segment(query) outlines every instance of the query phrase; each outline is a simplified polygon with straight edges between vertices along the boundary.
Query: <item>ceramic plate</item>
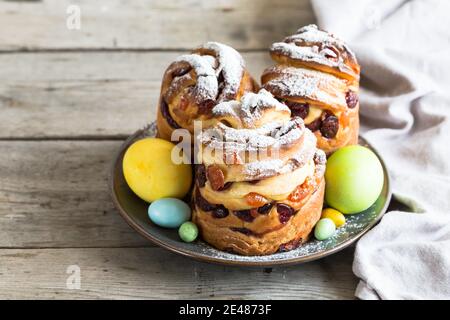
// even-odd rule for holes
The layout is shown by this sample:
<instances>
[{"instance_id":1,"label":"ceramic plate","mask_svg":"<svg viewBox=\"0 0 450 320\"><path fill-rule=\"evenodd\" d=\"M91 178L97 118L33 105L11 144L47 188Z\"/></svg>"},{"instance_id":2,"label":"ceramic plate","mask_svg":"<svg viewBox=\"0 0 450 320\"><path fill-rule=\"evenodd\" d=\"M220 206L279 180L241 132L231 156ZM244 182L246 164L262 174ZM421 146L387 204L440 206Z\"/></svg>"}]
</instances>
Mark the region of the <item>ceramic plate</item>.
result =
<instances>
[{"instance_id":1,"label":"ceramic plate","mask_svg":"<svg viewBox=\"0 0 450 320\"><path fill-rule=\"evenodd\" d=\"M384 186L378 199L370 208L360 213L346 216L347 221L345 225L337 230L334 236L324 241L311 240L298 248L292 251L264 256L242 256L217 250L201 240L190 243L185 243L180 240L176 229L164 229L153 224L149 219L147 214L148 204L136 196L128 186L124 178L122 168L122 159L127 148L135 141L147 137L154 137L156 132L154 123L146 128L138 131L127 139L121 147L114 161L110 178L110 188L114 203L119 212L129 225L144 237L162 247L179 254L203 261L230 265L253 266L269 266L295 264L319 259L339 251L353 243L378 222L387 209L391 196L389 176L384 163L376 151L361 138L359 143L372 149L378 156L383 166L384 174Z\"/></svg>"}]
</instances>

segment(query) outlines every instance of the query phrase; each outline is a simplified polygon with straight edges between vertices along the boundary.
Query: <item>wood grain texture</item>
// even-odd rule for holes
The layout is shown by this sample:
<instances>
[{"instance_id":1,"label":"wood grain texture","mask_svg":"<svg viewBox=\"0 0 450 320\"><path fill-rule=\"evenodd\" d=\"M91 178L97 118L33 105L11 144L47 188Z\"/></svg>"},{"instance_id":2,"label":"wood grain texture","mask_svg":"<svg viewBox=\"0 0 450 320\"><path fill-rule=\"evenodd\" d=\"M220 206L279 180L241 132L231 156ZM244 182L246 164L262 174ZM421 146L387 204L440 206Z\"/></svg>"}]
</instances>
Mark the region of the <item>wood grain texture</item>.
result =
<instances>
[{"instance_id":1,"label":"wood grain texture","mask_svg":"<svg viewBox=\"0 0 450 320\"><path fill-rule=\"evenodd\" d=\"M86 138L125 137L155 119L157 102L163 73L172 60L183 52L152 52L148 53L132 52L77 52L75 53L44 53L0 54L0 65L2 76L0 80L0 138L52 138L69 137ZM243 53L249 69L258 80L261 73L271 62L268 52Z\"/></svg>"},{"instance_id":2,"label":"wood grain texture","mask_svg":"<svg viewBox=\"0 0 450 320\"><path fill-rule=\"evenodd\" d=\"M352 298L356 280L351 272L352 248L323 260L289 268L275 268L270 274L260 269L231 268L198 263L154 247L128 227L113 207L108 194L106 179L110 161L121 142L115 141L1 141L0 146L0 177L0 275L0 298L218 298L298 299L307 298L335 299ZM66 267L73 264L80 265L82 272L82 290L65 290ZM125 248L129 246L142 248Z\"/></svg>"},{"instance_id":3,"label":"wood grain texture","mask_svg":"<svg viewBox=\"0 0 450 320\"><path fill-rule=\"evenodd\" d=\"M272 42L297 29L300 22L304 24L312 22L313 14L308 0L222 0L218 1L180 0L100 0L96 1L82 0L77 1L67 0L44 0L40 1L0 1L0 50L85 49L185 49L209 40L224 42L240 49L265 49ZM68 5L77 4L81 11L81 30L71 30L66 27Z\"/></svg>"},{"instance_id":4,"label":"wood grain texture","mask_svg":"<svg viewBox=\"0 0 450 320\"><path fill-rule=\"evenodd\" d=\"M162 74L167 65L180 53L208 40L221 41L243 51L250 70L258 80L262 69L271 64L267 51L268 45L314 20L309 0L222 0L218 1L182 0L78 0L0 1L0 140L0 152L0 298L43 299L78 299L205 298L220 299L353 299L357 280L351 272L352 248L322 260L303 265L272 269L223 267L196 262L155 247L128 227L114 208L107 189L107 178L112 159L122 142L107 140L124 138L154 118ZM82 30L70 31L66 26L68 4L79 4L82 14ZM81 269L81 290L68 290L66 286L68 265L78 265Z\"/></svg>"},{"instance_id":5,"label":"wood grain texture","mask_svg":"<svg viewBox=\"0 0 450 320\"><path fill-rule=\"evenodd\" d=\"M112 160L121 143L117 141L29 141L7 142L3 141L0 146L0 247L6 248L75 247L90 247L147 246L152 245L131 229L118 214L113 205L107 187L108 174Z\"/></svg>"},{"instance_id":6,"label":"wood grain texture","mask_svg":"<svg viewBox=\"0 0 450 320\"><path fill-rule=\"evenodd\" d=\"M351 271L352 249L348 249L331 257L302 265L269 269L256 268L252 269L211 265L193 261L170 253L158 248L118 248L104 249L90 248L88 249L18 249L0 250L0 298L43 299L47 298L70 299L95 299L99 298L114 299L138 299L142 298L157 299L310 299L353 299L356 280ZM79 265L81 273L81 290L66 289L67 269L68 265Z\"/></svg>"}]
</instances>

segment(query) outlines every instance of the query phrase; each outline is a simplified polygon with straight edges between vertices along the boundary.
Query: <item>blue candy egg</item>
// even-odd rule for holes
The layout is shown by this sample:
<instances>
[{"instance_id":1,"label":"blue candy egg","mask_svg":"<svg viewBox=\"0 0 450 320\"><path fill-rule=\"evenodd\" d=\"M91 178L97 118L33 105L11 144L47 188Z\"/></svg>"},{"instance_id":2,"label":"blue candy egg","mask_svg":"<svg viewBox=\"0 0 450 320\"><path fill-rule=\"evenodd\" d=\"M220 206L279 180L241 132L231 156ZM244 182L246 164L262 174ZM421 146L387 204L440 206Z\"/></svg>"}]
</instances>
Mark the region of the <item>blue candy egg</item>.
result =
<instances>
[{"instance_id":1,"label":"blue candy egg","mask_svg":"<svg viewBox=\"0 0 450 320\"><path fill-rule=\"evenodd\" d=\"M181 226L186 221L190 220L191 216L191 210L189 206L184 202L178 199L174 198L162 198L151 203L148 209L148 214L151 221L157 225L162 227L169 228L177 228Z\"/></svg>"}]
</instances>

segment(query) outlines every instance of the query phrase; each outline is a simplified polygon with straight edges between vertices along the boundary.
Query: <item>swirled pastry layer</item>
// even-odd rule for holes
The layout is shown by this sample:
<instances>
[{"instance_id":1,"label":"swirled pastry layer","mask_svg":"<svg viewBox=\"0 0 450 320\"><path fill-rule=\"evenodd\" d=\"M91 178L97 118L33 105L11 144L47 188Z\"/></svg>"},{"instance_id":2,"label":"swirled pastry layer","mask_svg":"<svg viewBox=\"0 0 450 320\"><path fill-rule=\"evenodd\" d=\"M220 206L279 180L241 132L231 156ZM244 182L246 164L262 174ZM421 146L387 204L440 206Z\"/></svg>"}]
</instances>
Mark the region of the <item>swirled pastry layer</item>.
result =
<instances>
[{"instance_id":1,"label":"swirled pastry layer","mask_svg":"<svg viewBox=\"0 0 450 320\"><path fill-rule=\"evenodd\" d=\"M338 39L334 35L318 29L315 25L309 25L298 30L296 34L285 38L282 42L274 43L271 48L271 55L276 65L266 69L261 77L263 88L270 92L281 102L287 105L291 110L292 117L302 117L307 127L316 135L319 148L323 149L328 154L343 146L357 143L359 127L359 102L358 97L360 69L355 56L345 43Z\"/></svg>"},{"instance_id":2,"label":"swirled pastry layer","mask_svg":"<svg viewBox=\"0 0 450 320\"><path fill-rule=\"evenodd\" d=\"M319 217L323 205L324 176L326 157L324 152L316 148L316 137L305 125L300 117L291 118L290 109L278 101L266 89L256 93L247 93L238 101L224 102L213 108L212 127L203 131L196 141L199 146L198 159L201 163L196 166L196 176L193 197L193 216L200 229L203 239L220 249L247 255L268 254L281 250L290 250L305 241Z\"/></svg>"},{"instance_id":3,"label":"swirled pastry layer","mask_svg":"<svg viewBox=\"0 0 450 320\"><path fill-rule=\"evenodd\" d=\"M170 141L172 130L182 128L193 132L193 124L195 120L207 120L211 118L211 109L218 103L240 98L245 93L257 90L258 86L246 69L241 55L233 48L217 42L208 42L196 48L191 54L181 55L165 71L162 83L157 117L158 133L160 137Z\"/></svg>"}]
</instances>

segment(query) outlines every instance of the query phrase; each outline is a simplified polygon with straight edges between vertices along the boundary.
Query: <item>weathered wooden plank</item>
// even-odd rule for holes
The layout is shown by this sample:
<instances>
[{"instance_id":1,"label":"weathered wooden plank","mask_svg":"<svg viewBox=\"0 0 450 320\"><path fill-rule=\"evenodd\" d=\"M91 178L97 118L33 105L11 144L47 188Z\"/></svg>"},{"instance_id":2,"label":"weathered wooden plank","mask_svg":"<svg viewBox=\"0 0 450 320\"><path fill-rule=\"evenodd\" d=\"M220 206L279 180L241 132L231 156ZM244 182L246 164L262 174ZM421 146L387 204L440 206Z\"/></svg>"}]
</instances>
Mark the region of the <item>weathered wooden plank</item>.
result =
<instances>
[{"instance_id":1,"label":"weathered wooden plank","mask_svg":"<svg viewBox=\"0 0 450 320\"><path fill-rule=\"evenodd\" d=\"M271 270L258 268L252 269L211 265L192 261L159 248L119 248L103 249L91 248L87 249L0 249L0 298L43 299L47 298L68 299L94 299L98 298L115 299L180 299L220 298L230 299L353 299L357 280L351 273L352 249L348 249L329 258L297 266L275 268ZM69 290L66 286L67 276L66 271L69 265L76 265L80 267L81 285L80 290Z\"/></svg>"},{"instance_id":2,"label":"weathered wooden plank","mask_svg":"<svg viewBox=\"0 0 450 320\"><path fill-rule=\"evenodd\" d=\"M193 298L250 298L352 298L355 282L351 270L351 253L338 254L325 260L296 267L274 269L272 273L265 273L260 269L253 270L212 266L201 263L191 262L161 249L154 248L126 225L114 209L107 191L106 177L110 161L120 142L102 141L2 141L0 145L0 225L0 276L0 298ZM65 290L66 267L73 264L80 265L82 274L82 290ZM121 246L148 246L153 248L134 248L112 249ZM21 247L34 249L7 249ZM38 249L44 247L55 249Z\"/></svg>"},{"instance_id":3,"label":"weathered wooden plank","mask_svg":"<svg viewBox=\"0 0 450 320\"><path fill-rule=\"evenodd\" d=\"M157 101L159 94L161 78L165 69L180 52L154 52L150 53L128 52L94 52L90 53L46 53L0 54L0 71L2 75L0 79L0 138L97 137L127 136L155 118ZM271 63L267 52L254 52L243 54L249 69L258 80L263 69Z\"/></svg>"},{"instance_id":4,"label":"weathered wooden plank","mask_svg":"<svg viewBox=\"0 0 450 320\"><path fill-rule=\"evenodd\" d=\"M96 247L137 246L150 245L150 243L134 232L122 219L115 210L107 189L107 180L111 162L121 142L117 141L86 141L82 142L72 141L40 141L27 142L19 141L9 142L1 141L0 149L0 247L7 248L30 247Z\"/></svg>"},{"instance_id":5,"label":"weathered wooden plank","mask_svg":"<svg viewBox=\"0 0 450 320\"><path fill-rule=\"evenodd\" d=\"M313 13L308 0L223 0L219 1L177 0L101 0L97 1L81 0L75 2L70 0L12 1L0 1L0 50L73 49L116 49L121 48L144 49L159 49L188 48L205 41L212 40L224 42L241 49L264 49L272 42L297 29L300 24L312 23ZM67 8L73 4L78 5L81 11L81 28L77 30L69 30L66 23L68 17Z\"/></svg>"}]
</instances>

